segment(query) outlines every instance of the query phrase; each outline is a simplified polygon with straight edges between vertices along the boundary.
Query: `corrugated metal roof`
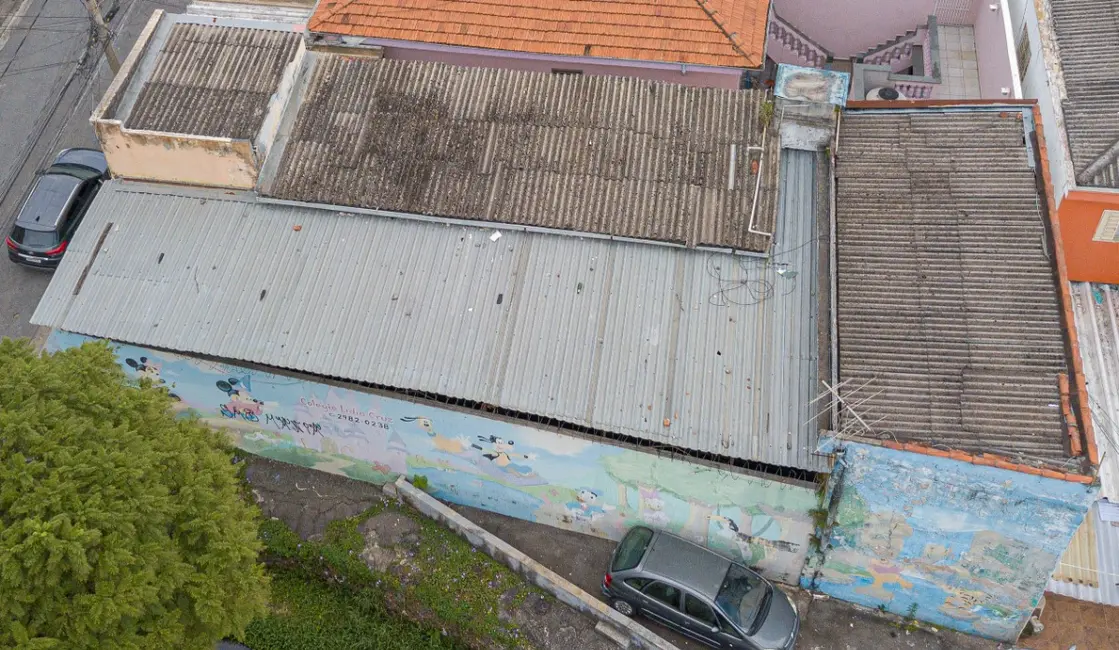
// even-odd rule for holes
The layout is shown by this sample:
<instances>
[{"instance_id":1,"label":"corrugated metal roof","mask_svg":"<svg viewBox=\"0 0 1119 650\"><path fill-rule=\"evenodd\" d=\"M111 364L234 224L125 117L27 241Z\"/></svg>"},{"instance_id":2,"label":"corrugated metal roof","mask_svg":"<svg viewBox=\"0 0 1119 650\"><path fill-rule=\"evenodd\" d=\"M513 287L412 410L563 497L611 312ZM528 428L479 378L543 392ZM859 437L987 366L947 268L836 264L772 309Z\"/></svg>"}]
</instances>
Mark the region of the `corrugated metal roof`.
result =
<instances>
[{"instance_id":1,"label":"corrugated metal roof","mask_svg":"<svg viewBox=\"0 0 1119 650\"><path fill-rule=\"evenodd\" d=\"M264 181L264 193L286 199L568 230L762 252L768 248L770 237L750 232L751 217L756 231L772 233L777 188L777 129L765 136L772 109L765 92L689 87L620 76L560 75L311 53L314 69L291 133L278 141L284 152L274 179Z\"/></svg>"},{"instance_id":2,"label":"corrugated metal roof","mask_svg":"<svg viewBox=\"0 0 1119 650\"><path fill-rule=\"evenodd\" d=\"M1119 188L1119 0L1049 0L1067 97L1062 102L1067 132L1078 183L1082 185Z\"/></svg>"},{"instance_id":3,"label":"corrugated metal roof","mask_svg":"<svg viewBox=\"0 0 1119 650\"><path fill-rule=\"evenodd\" d=\"M815 470L826 466L814 453L818 436L807 412L817 385L816 247L814 243L814 160L811 154L791 151L785 158L787 189L776 252L769 260L656 245L513 231L492 242L491 231L455 225L268 204L211 191L164 188L116 181L108 183L85 218L32 321L84 334L183 352L203 354L479 402L609 432L728 457ZM113 223L95 257L91 253L108 223Z\"/></svg>"},{"instance_id":4,"label":"corrugated metal roof","mask_svg":"<svg viewBox=\"0 0 1119 650\"><path fill-rule=\"evenodd\" d=\"M161 49L152 75L144 84L136 104L124 122L127 128L208 136L253 139L261 128L270 98L277 91L285 66L294 59L301 35L293 32L199 24L179 23L172 27L167 41Z\"/></svg>"},{"instance_id":5,"label":"corrugated metal roof","mask_svg":"<svg viewBox=\"0 0 1119 650\"><path fill-rule=\"evenodd\" d=\"M1070 285L1080 353L1088 391L1088 398L1098 448L1101 458L1100 470L1101 486L1100 496L1119 504L1119 286L1077 282Z\"/></svg>"},{"instance_id":6,"label":"corrugated metal roof","mask_svg":"<svg viewBox=\"0 0 1119 650\"><path fill-rule=\"evenodd\" d=\"M849 112L844 115L838 148L837 194L839 370L848 401L861 404L856 409L877 435L974 452L998 453L1022 460L1067 461L1066 437L1059 410L1058 374L1067 370L1057 288L1048 254L1032 163L1024 142L1021 111L921 112Z\"/></svg>"},{"instance_id":7,"label":"corrugated metal roof","mask_svg":"<svg viewBox=\"0 0 1119 650\"><path fill-rule=\"evenodd\" d=\"M1096 524L1098 517L1094 509L1085 516L1083 522L1074 535L1068 547L1062 556L1053 575L1052 580L1099 589L1100 581L1098 565L1097 537Z\"/></svg>"},{"instance_id":8,"label":"corrugated metal roof","mask_svg":"<svg viewBox=\"0 0 1119 650\"><path fill-rule=\"evenodd\" d=\"M1073 544L1080 546L1074 550L1072 546L1061 559L1053 578L1048 582L1047 591L1087 601L1119 606L1119 523L1107 521L1099 516L1100 508L1109 507L1105 502L1097 502L1086 515L1086 521L1074 538ZM1058 575L1075 573L1084 574L1089 573L1093 567L1098 580L1097 586L1058 579ZM1089 544L1094 545L1095 567L1086 566L1091 561L1083 555L1092 552L1085 547ZM1088 525L1094 528L1094 534L1090 539L1085 536Z\"/></svg>"}]
</instances>

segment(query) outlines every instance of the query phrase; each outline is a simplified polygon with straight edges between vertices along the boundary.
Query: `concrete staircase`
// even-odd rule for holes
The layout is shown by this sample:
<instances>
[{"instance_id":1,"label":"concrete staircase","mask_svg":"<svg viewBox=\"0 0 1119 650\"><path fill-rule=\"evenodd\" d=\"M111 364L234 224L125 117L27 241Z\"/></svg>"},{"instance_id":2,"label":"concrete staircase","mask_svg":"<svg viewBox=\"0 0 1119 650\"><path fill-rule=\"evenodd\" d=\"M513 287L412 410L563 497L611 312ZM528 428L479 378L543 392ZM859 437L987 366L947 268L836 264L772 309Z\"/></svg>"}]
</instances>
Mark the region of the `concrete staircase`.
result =
<instances>
[{"instance_id":1,"label":"concrete staircase","mask_svg":"<svg viewBox=\"0 0 1119 650\"><path fill-rule=\"evenodd\" d=\"M771 46L779 45L792 55L801 65L812 67L821 67L832 58L832 53L779 17L775 12L771 12L771 18L768 31ZM773 57L776 61L778 57Z\"/></svg>"},{"instance_id":2,"label":"concrete staircase","mask_svg":"<svg viewBox=\"0 0 1119 650\"><path fill-rule=\"evenodd\" d=\"M876 65L890 65L910 55L912 51L912 46L920 33L920 28L916 28L893 38L856 55L856 60Z\"/></svg>"}]
</instances>

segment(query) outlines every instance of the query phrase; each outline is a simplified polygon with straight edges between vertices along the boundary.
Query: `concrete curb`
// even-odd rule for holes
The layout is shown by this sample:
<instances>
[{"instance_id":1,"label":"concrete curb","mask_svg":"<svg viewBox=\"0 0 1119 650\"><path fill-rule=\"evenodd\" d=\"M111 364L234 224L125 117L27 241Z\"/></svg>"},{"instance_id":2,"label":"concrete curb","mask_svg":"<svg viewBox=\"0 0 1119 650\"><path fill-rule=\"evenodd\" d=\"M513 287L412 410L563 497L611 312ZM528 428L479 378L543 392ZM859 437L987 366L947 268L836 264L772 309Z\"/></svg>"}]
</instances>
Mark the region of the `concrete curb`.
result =
<instances>
[{"instance_id":1,"label":"concrete curb","mask_svg":"<svg viewBox=\"0 0 1119 650\"><path fill-rule=\"evenodd\" d=\"M398 497L425 515L447 526L474 546L510 568L570 607L593 617L617 634L607 636L628 642L628 647L662 650L678 650L675 646L635 621L617 612L596 598L502 540L496 537L421 490L413 486L402 477L393 484L385 484L386 491L390 496Z\"/></svg>"}]
</instances>

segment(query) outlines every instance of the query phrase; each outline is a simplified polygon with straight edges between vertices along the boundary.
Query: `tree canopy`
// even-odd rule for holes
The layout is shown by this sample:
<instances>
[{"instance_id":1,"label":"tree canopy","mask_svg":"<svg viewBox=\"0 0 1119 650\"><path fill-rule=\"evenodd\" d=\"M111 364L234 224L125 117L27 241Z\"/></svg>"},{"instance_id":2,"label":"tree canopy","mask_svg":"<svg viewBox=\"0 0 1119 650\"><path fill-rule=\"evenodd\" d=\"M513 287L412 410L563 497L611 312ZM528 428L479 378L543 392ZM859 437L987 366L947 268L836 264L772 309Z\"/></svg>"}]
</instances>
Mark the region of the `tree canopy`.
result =
<instances>
[{"instance_id":1,"label":"tree canopy","mask_svg":"<svg viewBox=\"0 0 1119 650\"><path fill-rule=\"evenodd\" d=\"M224 435L189 419L175 419L167 391L147 384L130 384L108 344L96 343L51 354L38 354L26 341L0 340L0 648L108 648L131 649L192 648L211 650L222 636L240 635L248 623L267 609L268 584L259 560L258 510L245 499Z\"/></svg>"}]
</instances>

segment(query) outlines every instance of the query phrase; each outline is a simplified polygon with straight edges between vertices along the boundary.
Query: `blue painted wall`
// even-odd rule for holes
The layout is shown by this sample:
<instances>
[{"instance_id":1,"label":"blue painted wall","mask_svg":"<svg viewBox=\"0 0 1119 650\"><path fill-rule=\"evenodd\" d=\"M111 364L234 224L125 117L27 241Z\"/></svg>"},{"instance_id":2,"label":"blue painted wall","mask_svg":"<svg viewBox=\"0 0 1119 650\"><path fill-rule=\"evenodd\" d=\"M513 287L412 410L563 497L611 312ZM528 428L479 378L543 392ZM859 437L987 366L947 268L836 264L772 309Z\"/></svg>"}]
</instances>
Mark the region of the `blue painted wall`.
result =
<instances>
[{"instance_id":1,"label":"blue painted wall","mask_svg":"<svg viewBox=\"0 0 1119 650\"><path fill-rule=\"evenodd\" d=\"M845 444L834 497L838 500L834 524L819 567L807 570L802 583L838 598L872 607L884 606L896 614L913 614L918 620L1002 641L1014 641L1037 603L1059 559L1094 498L1094 487L925 455L860 444Z\"/></svg>"},{"instance_id":2,"label":"blue painted wall","mask_svg":"<svg viewBox=\"0 0 1119 650\"><path fill-rule=\"evenodd\" d=\"M147 378L175 394L180 412L227 431L236 445L258 455L379 484L402 475L428 477L430 493L443 500L611 539L619 539L630 527L640 524L668 530L702 543L758 569L772 579L795 583L801 573L814 526L810 512L818 502L813 488L674 459L476 415L205 360L114 343L119 362L132 379ZM80 345L91 338L55 331L47 343L50 350Z\"/></svg>"}]
</instances>

